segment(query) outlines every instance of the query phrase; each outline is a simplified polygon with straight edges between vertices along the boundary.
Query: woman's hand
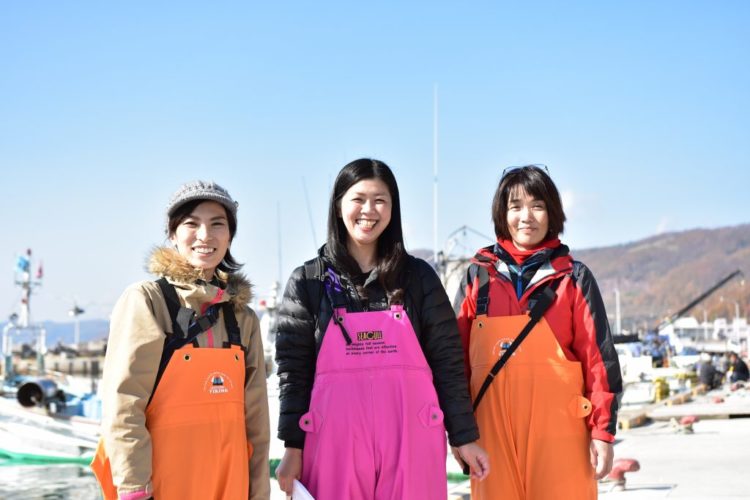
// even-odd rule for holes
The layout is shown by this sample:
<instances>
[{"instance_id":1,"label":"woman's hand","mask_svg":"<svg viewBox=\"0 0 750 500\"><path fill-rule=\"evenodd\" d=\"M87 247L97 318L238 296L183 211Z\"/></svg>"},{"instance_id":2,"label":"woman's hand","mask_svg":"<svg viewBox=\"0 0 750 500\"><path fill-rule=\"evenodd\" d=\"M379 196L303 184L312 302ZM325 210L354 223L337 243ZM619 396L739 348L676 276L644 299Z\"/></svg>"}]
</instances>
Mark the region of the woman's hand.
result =
<instances>
[{"instance_id":1,"label":"woman's hand","mask_svg":"<svg viewBox=\"0 0 750 500\"><path fill-rule=\"evenodd\" d=\"M294 478L300 480L302 465L302 450L295 448L286 448L284 455L277 468L275 474L281 489L288 495L292 494Z\"/></svg>"},{"instance_id":2,"label":"woman's hand","mask_svg":"<svg viewBox=\"0 0 750 500\"><path fill-rule=\"evenodd\" d=\"M464 464L468 465L470 469L472 477L481 481L488 475L490 470L489 465L489 459L486 451L475 442L456 447L451 447L451 451L458 464L463 468Z\"/></svg>"},{"instance_id":3,"label":"woman's hand","mask_svg":"<svg viewBox=\"0 0 750 500\"><path fill-rule=\"evenodd\" d=\"M612 469L614 456L613 445L614 444L592 438L590 448L590 459L592 467L595 469L595 476L597 480L601 479L608 475Z\"/></svg>"}]
</instances>

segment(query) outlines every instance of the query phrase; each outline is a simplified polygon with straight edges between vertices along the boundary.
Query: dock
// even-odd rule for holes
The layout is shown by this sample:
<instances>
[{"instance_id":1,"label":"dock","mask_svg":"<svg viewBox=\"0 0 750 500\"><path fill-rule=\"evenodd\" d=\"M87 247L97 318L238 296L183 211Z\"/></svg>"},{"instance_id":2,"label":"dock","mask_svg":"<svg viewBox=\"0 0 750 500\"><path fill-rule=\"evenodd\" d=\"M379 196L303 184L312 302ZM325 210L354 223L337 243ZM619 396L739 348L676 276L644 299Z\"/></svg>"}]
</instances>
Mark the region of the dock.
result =
<instances>
[{"instance_id":1,"label":"dock","mask_svg":"<svg viewBox=\"0 0 750 500\"><path fill-rule=\"evenodd\" d=\"M674 395L662 401L634 408L623 408L618 415L618 429L627 430L644 425L651 420L659 421L677 419L688 416L694 416L700 419L713 418L721 418L725 419L750 417L750 389L746 386L732 390L729 385L708 392L704 386L700 385L691 391Z\"/></svg>"},{"instance_id":2,"label":"dock","mask_svg":"<svg viewBox=\"0 0 750 500\"><path fill-rule=\"evenodd\" d=\"M733 391L727 386L708 392L701 386L694 391L673 396L661 402L634 409L623 409L618 417L618 431L614 449L616 459L636 459L641 470L625 474L625 486L611 481L599 481L599 499L604 500L647 500L651 499L716 500L750 500L750 475L747 471L750 460L750 417L750 386ZM449 500L470 500L470 484L466 481L449 487ZM688 428L679 424L682 417L698 417Z\"/></svg>"}]
</instances>

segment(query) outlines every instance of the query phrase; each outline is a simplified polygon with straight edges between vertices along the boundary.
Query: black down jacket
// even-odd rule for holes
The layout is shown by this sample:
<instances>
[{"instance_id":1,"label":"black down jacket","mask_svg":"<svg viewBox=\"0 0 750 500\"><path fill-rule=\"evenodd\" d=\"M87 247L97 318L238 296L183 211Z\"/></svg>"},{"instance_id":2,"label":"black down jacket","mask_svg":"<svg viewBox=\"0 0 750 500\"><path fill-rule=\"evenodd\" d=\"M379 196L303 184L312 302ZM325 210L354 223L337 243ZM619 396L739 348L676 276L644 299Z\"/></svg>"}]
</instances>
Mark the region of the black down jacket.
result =
<instances>
[{"instance_id":1,"label":"black down jacket","mask_svg":"<svg viewBox=\"0 0 750 500\"><path fill-rule=\"evenodd\" d=\"M463 365L463 353L455 316L445 290L431 266L423 260L409 256L406 267L404 306L432 372L434 383L451 446L459 446L478 440L479 434L474 417ZM308 280L305 274L305 266L300 266L292 273L286 286L276 325L276 358L280 383L280 411L278 437L285 442L286 447L303 448L305 434L298 424L300 417L308 411L315 373L316 357L332 312L321 281ZM337 272L355 310L384 310L389 306L374 270L364 283L367 300L361 300L350 278Z\"/></svg>"}]
</instances>

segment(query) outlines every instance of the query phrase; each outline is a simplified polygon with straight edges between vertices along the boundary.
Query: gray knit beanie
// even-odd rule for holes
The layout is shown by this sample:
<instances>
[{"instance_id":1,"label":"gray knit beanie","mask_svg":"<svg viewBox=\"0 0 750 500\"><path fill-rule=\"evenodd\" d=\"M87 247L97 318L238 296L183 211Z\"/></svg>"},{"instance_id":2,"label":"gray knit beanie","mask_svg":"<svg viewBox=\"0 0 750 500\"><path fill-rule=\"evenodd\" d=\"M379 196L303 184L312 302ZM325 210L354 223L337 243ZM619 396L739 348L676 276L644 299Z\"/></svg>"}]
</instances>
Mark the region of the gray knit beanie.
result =
<instances>
[{"instance_id":1,"label":"gray knit beanie","mask_svg":"<svg viewBox=\"0 0 750 500\"><path fill-rule=\"evenodd\" d=\"M236 222L238 203L232 199L227 190L212 181L193 181L184 184L173 194L167 206L167 220L169 220L177 209L186 203L196 200L201 200L214 201L224 206L228 213Z\"/></svg>"}]
</instances>

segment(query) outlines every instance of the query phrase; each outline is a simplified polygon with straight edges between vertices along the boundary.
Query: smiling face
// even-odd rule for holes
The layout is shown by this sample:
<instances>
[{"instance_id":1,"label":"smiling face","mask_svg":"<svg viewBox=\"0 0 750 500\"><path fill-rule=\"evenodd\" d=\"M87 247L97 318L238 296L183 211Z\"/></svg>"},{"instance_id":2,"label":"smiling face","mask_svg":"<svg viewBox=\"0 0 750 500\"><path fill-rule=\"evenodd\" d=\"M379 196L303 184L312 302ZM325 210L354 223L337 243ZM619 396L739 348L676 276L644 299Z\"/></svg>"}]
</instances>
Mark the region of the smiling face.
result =
<instances>
[{"instance_id":1,"label":"smiling face","mask_svg":"<svg viewBox=\"0 0 750 500\"><path fill-rule=\"evenodd\" d=\"M522 187L517 185L511 189L507 207L507 220L508 230L515 246L521 250L530 250L535 248L544 241L549 229L549 218L547 208L544 201L535 198L527 193Z\"/></svg>"},{"instance_id":2,"label":"smiling face","mask_svg":"<svg viewBox=\"0 0 750 500\"><path fill-rule=\"evenodd\" d=\"M208 281L213 277L215 269L222 261L229 247L231 240L229 225L225 208L217 202L206 201L196 206L194 210L179 223L170 238L179 253L187 259L189 263L195 267L203 270L204 278Z\"/></svg>"},{"instance_id":3,"label":"smiling face","mask_svg":"<svg viewBox=\"0 0 750 500\"><path fill-rule=\"evenodd\" d=\"M340 214L347 231L347 247L351 250L363 250L375 252L378 239L391 221L392 199L387 186L384 182L377 178L361 180L350 187L344 194L340 202Z\"/></svg>"}]
</instances>

